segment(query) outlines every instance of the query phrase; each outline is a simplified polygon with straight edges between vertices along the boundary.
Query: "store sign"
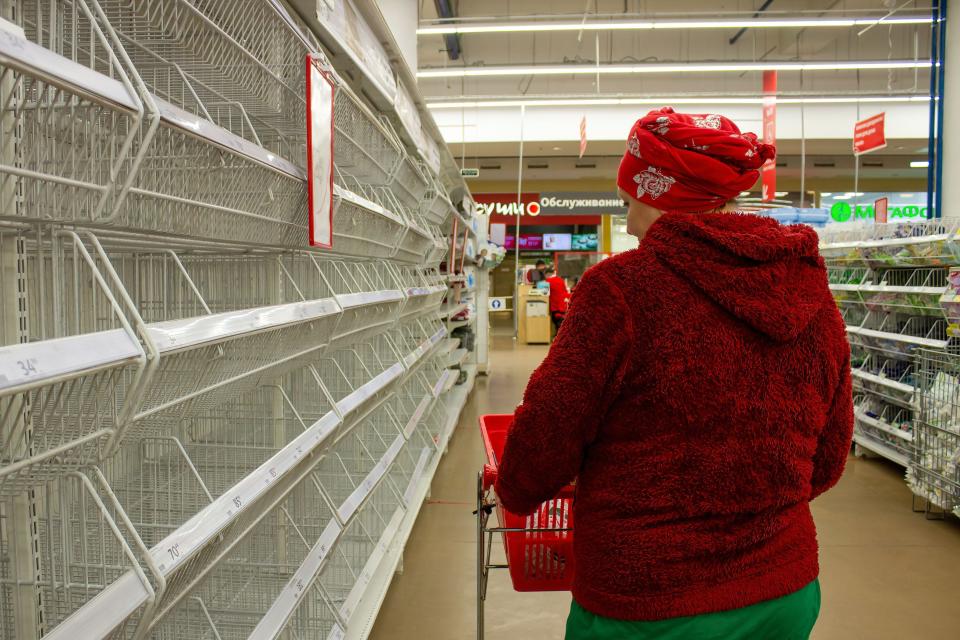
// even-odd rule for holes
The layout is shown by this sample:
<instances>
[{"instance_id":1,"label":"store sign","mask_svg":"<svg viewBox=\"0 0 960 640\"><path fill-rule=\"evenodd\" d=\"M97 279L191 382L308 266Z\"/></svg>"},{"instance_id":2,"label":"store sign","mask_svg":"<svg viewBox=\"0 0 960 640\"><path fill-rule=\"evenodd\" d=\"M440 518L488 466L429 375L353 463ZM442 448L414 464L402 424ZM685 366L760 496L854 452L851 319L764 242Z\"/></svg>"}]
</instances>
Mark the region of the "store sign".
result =
<instances>
[{"instance_id":1,"label":"store sign","mask_svg":"<svg viewBox=\"0 0 960 640\"><path fill-rule=\"evenodd\" d=\"M832 222L841 223L861 221L862 222L875 220L877 214L874 205L856 205L849 202L841 201L833 204L830 209L830 215ZM886 205L886 216L884 220L876 219L877 222L909 222L926 220L928 211L927 206L911 205Z\"/></svg>"},{"instance_id":2,"label":"store sign","mask_svg":"<svg viewBox=\"0 0 960 640\"><path fill-rule=\"evenodd\" d=\"M524 194L523 202L518 203L515 196L503 195L504 199L487 202L478 202L478 214L483 215L531 216L548 215L623 215L627 210L621 199L612 193L580 192L550 192L541 194ZM483 198L483 194L477 194L478 200ZM505 200L509 196L513 201Z\"/></svg>"},{"instance_id":3,"label":"store sign","mask_svg":"<svg viewBox=\"0 0 960 640\"><path fill-rule=\"evenodd\" d=\"M762 113L763 141L768 144L776 145L776 114L777 74L775 70L763 71L763 100ZM774 199L776 191L776 166L775 159L770 159L761 168L761 197L763 202L768 202Z\"/></svg>"},{"instance_id":4,"label":"store sign","mask_svg":"<svg viewBox=\"0 0 960 640\"><path fill-rule=\"evenodd\" d=\"M509 310L507 306L507 297L491 297L489 300L489 311L495 312Z\"/></svg>"},{"instance_id":5,"label":"store sign","mask_svg":"<svg viewBox=\"0 0 960 640\"><path fill-rule=\"evenodd\" d=\"M333 206L334 184L333 177L334 95L335 87L331 74L320 65L324 63L324 58L307 55L306 60L306 99L308 107L307 124L307 163L309 244L316 247L331 248L333 244Z\"/></svg>"},{"instance_id":6,"label":"store sign","mask_svg":"<svg viewBox=\"0 0 960 640\"><path fill-rule=\"evenodd\" d=\"M885 128L885 113L881 113L877 115L855 123L853 142L853 150L855 155L860 155L886 147Z\"/></svg>"}]
</instances>

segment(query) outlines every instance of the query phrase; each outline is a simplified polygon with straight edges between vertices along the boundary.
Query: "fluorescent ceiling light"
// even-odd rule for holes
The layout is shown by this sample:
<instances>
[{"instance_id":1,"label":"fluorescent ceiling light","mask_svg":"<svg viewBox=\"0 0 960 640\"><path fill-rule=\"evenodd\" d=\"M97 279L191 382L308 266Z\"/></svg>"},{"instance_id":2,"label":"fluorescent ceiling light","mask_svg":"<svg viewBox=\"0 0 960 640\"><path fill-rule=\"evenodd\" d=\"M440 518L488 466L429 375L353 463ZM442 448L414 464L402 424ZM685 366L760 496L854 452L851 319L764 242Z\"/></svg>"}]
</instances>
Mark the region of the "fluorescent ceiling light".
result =
<instances>
[{"instance_id":1,"label":"fluorescent ceiling light","mask_svg":"<svg viewBox=\"0 0 960 640\"><path fill-rule=\"evenodd\" d=\"M813 62L746 62L724 63L657 63L596 65L580 64L553 65L425 68L417 71L417 78L486 77L545 75L591 75L596 74L619 75L672 73L744 72L773 70L780 71L819 71L836 70L905 69L928 68L932 65L929 61L915 60L890 60L886 61L835 61Z\"/></svg>"},{"instance_id":2,"label":"fluorescent ceiling light","mask_svg":"<svg viewBox=\"0 0 960 640\"><path fill-rule=\"evenodd\" d=\"M929 161L923 160L925 161L910 161L910 168L929 168Z\"/></svg>"},{"instance_id":3,"label":"fluorescent ceiling light","mask_svg":"<svg viewBox=\"0 0 960 640\"><path fill-rule=\"evenodd\" d=\"M461 109L539 107L573 107L643 105L759 105L763 103L763 97L716 98L704 97L612 98L519 99L468 100L428 102L427 107L434 110ZM844 104L867 103L908 103L912 102L925 103L929 102L929 96L837 96L835 97L798 97L777 99L779 104Z\"/></svg>"},{"instance_id":4,"label":"fluorescent ceiling light","mask_svg":"<svg viewBox=\"0 0 960 640\"><path fill-rule=\"evenodd\" d=\"M833 193L831 192L821 192L821 194L820 195L824 197L829 197L833 195Z\"/></svg>"},{"instance_id":5,"label":"fluorescent ceiling light","mask_svg":"<svg viewBox=\"0 0 960 640\"><path fill-rule=\"evenodd\" d=\"M789 193L787 192L775 192L774 195L776 197L782 197L787 195Z\"/></svg>"},{"instance_id":6,"label":"fluorescent ceiling light","mask_svg":"<svg viewBox=\"0 0 960 640\"><path fill-rule=\"evenodd\" d=\"M804 28L869 26L878 24L891 25L931 24L931 17L913 17L863 18L803 19L701 20L636 21L621 20L513 22L437 24L418 28L416 33L421 36L438 35L567 31L657 30L769 28Z\"/></svg>"}]
</instances>

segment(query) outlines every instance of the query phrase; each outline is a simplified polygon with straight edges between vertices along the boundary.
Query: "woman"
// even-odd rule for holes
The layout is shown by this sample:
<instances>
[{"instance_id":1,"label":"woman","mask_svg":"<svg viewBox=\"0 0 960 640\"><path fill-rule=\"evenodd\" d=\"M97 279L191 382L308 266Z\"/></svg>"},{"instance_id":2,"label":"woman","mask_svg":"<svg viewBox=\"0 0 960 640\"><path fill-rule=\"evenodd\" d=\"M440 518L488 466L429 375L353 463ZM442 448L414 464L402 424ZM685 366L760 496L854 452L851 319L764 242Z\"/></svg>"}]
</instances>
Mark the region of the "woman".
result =
<instances>
[{"instance_id":1,"label":"woman","mask_svg":"<svg viewBox=\"0 0 960 640\"><path fill-rule=\"evenodd\" d=\"M495 491L507 510L527 514L576 477L575 576L567 639L711 639L790 640L807 638L819 612L818 547L809 502L834 485L843 471L852 436L852 391L845 328L829 291L815 231L804 226L782 226L769 218L731 213L731 200L757 182L758 168L776 152L720 115L681 115L665 107L650 113L633 126L616 181L628 208L628 231L642 240L638 248L606 260L587 271L576 288L561 331L544 362L532 376L506 444Z\"/></svg>"},{"instance_id":2,"label":"woman","mask_svg":"<svg viewBox=\"0 0 960 640\"><path fill-rule=\"evenodd\" d=\"M548 267L545 273L547 282L549 286L549 308L550 316L557 331L559 330L568 307L570 297L570 293L563 278L559 277L554 267Z\"/></svg>"}]
</instances>

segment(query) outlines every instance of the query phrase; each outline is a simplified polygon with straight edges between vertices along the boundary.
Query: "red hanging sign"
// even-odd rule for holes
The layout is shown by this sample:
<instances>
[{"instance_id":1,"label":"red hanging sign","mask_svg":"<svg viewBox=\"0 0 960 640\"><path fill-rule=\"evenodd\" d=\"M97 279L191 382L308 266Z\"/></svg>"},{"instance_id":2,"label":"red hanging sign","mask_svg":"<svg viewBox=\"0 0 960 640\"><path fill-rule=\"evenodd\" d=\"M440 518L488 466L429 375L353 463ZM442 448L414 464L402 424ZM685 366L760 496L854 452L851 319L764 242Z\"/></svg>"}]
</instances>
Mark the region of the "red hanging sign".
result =
<instances>
[{"instance_id":1,"label":"red hanging sign","mask_svg":"<svg viewBox=\"0 0 960 640\"><path fill-rule=\"evenodd\" d=\"M307 141L307 167L309 234L309 244L316 247L331 248L333 244L333 215L334 183L333 179L334 133L334 84L329 72L321 68L321 60L307 54L306 61Z\"/></svg>"},{"instance_id":2,"label":"red hanging sign","mask_svg":"<svg viewBox=\"0 0 960 640\"><path fill-rule=\"evenodd\" d=\"M763 101L762 112L763 142L774 146L776 142L776 110L777 74L775 70L763 71ZM776 190L776 162L772 158L761 167L761 187L762 201L768 202L774 199Z\"/></svg>"},{"instance_id":3,"label":"red hanging sign","mask_svg":"<svg viewBox=\"0 0 960 640\"><path fill-rule=\"evenodd\" d=\"M582 158L585 152L587 147L586 124L586 116L583 116L580 122L580 135L579 158Z\"/></svg>"},{"instance_id":4,"label":"red hanging sign","mask_svg":"<svg viewBox=\"0 0 960 640\"><path fill-rule=\"evenodd\" d=\"M855 124L853 142L853 150L855 155L860 155L886 147L885 128L885 112L860 121Z\"/></svg>"},{"instance_id":5,"label":"red hanging sign","mask_svg":"<svg viewBox=\"0 0 960 640\"><path fill-rule=\"evenodd\" d=\"M875 223L888 223L888 197L882 197L874 201Z\"/></svg>"}]
</instances>

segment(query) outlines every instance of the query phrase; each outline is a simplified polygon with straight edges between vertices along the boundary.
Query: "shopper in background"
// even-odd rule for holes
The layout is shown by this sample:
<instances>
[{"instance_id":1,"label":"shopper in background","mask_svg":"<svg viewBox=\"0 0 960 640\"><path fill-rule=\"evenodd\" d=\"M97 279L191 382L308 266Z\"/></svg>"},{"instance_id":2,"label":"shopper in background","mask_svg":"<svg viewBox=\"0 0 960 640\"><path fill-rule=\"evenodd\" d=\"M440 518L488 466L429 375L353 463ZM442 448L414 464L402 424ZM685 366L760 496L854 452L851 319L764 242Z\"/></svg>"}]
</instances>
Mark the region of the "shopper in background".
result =
<instances>
[{"instance_id":1,"label":"shopper in background","mask_svg":"<svg viewBox=\"0 0 960 640\"><path fill-rule=\"evenodd\" d=\"M558 276L555 268L551 266L546 269L545 273L547 282L549 286L549 312L556 330L559 331L562 322L567 310L570 297L570 293L563 278Z\"/></svg>"},{"instance_id":2,"label":"shopper in background","mask_svg":"<svg viewBox=\"0 0 960 640\"><path fill-rule=\"evenodd\" d=\"M720 115L684 115L665 108L651 112L632 127L618 175L619 190L629 208L627 229L641 240L638 248L605 260L585 273L575 290L563 327L544 362L532 376L505 447L495 491L508 510L528 514L576 477L573 604L567 623L567 639L610 638L797 640L807 638L819 613L818 548L809 502L837 483L850 449L853 417L849 351L843 323L831 296L813 228L781 225L769 218L731 212L731 200L756 182L760 165L774 158L775 150Z\"/></svg>"},{"instance_id":3,"label":"shopper in background","mask_svg":"<svg viewBox=\"0 0 960 640\"><path fill-rule=\"evenodd\" d=\"M528 277L530 282L534 285L536 285L540 282L546 280L546 263L542 260L538 260L535 265L534 269L530 271Z\"/></svg>"}]
</instances>

